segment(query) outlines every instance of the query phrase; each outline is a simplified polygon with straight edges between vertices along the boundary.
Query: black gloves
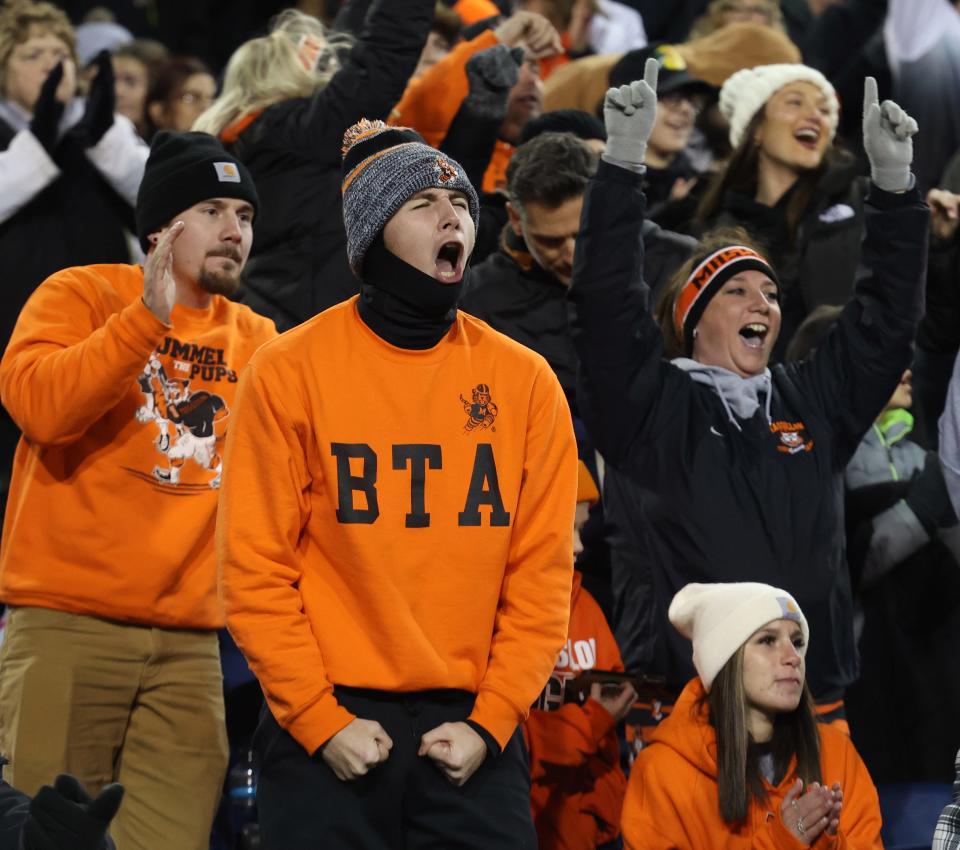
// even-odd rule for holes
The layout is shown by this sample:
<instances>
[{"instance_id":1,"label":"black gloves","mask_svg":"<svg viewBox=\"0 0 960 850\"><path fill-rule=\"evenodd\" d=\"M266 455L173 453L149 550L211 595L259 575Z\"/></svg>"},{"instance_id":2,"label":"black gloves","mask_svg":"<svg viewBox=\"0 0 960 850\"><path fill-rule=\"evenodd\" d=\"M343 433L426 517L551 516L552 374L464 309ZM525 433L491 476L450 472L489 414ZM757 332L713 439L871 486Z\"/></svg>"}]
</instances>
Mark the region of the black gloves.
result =
<instances>
[{"instance_id":1,"label":"black gloves","mask_svg":"<svg viewBox=\"0 0 960 850\"><path fill-rule=\"evenodd\" d=\"M30 816L24 824L21 839L22 850L105 850L105 838L110 822L118 810L124 792L122 786L116 783L106 786L94 801L78 780L71 775L61 774L56 779L53 787L44 784L30 803Z\"/></svg>"},{"instance_id":2,"label":"black gloves","mask_svg":"<svg viewBox=\"0 0 960 850\"><path fill-rule=\"evenodd\" d=\"M83 148L88 148L96 145L114 122L115 94L115 83L110 53L104 49L96 57L94 61L99 70L90 85L84 113L80 121L69 131L69 135L77 139Z\"/></svg>"},{"instance_id":3,"label":"black gloves","mask_svg":"<svg viewBox=\"0 0 960 850\"><path fill-rule=\"evenodd\" d=\"M52 155L58 139L58 129L64 110L64 104L56 99L56 91L62 80L64 72L63 62L60 62L51 70L43 84L38 98L34 107L33 117L30 124L30 129L35 138L42 144L48 154Z\"/></svg>"},{"instance_id":4,"label":"black gloves","mask_svg":"<svg viewBox=\"0 0 960 850\"><path fill-rule=\"evenodd\" d=\"M927 452L924 468L912 480L910 489L905 500L930 536L934 537L938 529L952 527L957 521L947 490L937 452Z\"/></svg>"}]
</instances>

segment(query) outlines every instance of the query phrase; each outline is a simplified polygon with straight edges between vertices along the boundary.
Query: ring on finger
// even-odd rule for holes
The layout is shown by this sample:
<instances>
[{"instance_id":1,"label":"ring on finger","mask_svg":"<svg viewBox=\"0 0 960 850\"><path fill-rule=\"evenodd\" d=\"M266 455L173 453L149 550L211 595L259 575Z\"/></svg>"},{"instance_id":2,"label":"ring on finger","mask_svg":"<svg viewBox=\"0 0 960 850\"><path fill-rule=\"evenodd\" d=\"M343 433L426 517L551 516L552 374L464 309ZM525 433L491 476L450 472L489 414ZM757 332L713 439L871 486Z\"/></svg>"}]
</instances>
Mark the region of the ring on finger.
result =
<instances>
[{"instance_id":1,"label":"ring on finger","mask_svg":"<svg viewBox=\"0 0 960 850\"><path fill-rule=\"evenodd\" d=\"M804 819L803 817L799 817L797 823L797 831L801 836L805 834L805 830Z\"/></svg>"}]
</instances>

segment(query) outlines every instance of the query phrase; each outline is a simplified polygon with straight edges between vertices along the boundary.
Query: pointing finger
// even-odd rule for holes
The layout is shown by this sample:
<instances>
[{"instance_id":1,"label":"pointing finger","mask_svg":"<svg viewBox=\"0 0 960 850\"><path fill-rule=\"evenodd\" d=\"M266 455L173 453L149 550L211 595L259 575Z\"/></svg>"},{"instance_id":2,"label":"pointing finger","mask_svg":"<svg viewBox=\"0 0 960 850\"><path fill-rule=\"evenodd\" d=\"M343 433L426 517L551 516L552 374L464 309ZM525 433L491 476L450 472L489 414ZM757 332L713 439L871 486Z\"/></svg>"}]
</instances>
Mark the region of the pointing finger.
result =
<instances>
[{"instance_id":1,"label":"pointing finger","mask_svg":"<svg viewBox=\"0 0 960 850\"><path fill-rule=\"evenodd\" d=\"M655 58L649 57L646 61L644 71L644 81L654 93L657 91L657 86L659 70L659 64Z\"/></svg>"},{"instance_id":2,"label":"pointing finger","mask_svg":"<svg viewBox=\"0 0 960 850\"><path fill-rule=\"evenodd\" d=\"M877 81L874 76L866 76L864 83L864 113L873 105L879 105Z\"/></svg>"}]
</instances>

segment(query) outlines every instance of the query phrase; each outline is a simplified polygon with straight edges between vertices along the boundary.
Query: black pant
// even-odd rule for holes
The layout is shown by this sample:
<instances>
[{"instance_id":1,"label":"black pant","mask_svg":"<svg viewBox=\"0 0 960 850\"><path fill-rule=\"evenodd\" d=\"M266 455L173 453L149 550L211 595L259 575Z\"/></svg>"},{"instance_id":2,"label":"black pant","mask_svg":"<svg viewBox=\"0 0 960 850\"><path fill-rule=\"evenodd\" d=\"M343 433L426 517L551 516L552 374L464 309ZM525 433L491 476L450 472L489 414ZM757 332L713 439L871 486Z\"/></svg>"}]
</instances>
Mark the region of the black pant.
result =
<instances>
[{"instance_id":1,"label":"black pant","mask_svg":"<svg viewBox=\"0 0 960 850\"><path fill-rule=\"evenodd\" d=\"M517 730L499 757L489 756L466 784L459 788L452 785L429 758L417 756L421 735L443 723L465 720L472 709L475 695L455 690L401 694L337 687L337 701L357 717L379 722L394 742L388 760L352 782L339 780L319 754L311 757L265 710L253 742L261 763L258 800L263 850L483 850L536 850L537 841L531 815L529 769L521 731Z\"/></svg>"}]
</instances>

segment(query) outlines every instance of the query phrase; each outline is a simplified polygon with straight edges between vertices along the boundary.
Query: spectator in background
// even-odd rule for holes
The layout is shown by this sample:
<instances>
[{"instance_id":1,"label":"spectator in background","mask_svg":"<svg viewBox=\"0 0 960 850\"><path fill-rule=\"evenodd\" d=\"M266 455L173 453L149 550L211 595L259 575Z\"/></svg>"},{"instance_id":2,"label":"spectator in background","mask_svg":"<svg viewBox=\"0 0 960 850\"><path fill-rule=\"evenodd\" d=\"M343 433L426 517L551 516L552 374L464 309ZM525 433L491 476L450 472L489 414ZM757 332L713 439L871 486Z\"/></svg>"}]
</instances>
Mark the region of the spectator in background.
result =
<instances>
[{"instance_id":1,"label":"spectator in background","mask_svg":"<svg viewBox=\"0 0 960 850\"><path fill-rule=\"evenodd\" d=\"M197 58L175 56L165 60L155 66L150 87L147 93L145 105L148 124L148 140L159 130L170 130L181 132L190 130L197 119L214 101L216 93L216 81L206 66Z\"/></svg>"},{"instance_id":2,"label":"spectator in background","mask_svg":"<svg viewBox=\"0 0 960 850\"><path fill-rule=\"evenodd\" d=\"M150 135L149 124L146 108L147 94L152 82L152 72L157 63L166 59L168 50L158 42L138 39L117 48L111 55L115 81L116 111L131 120L141 138L148 139Z\"/></svg>"},{"instance_id":3,"label":"spectator in background","mask_svg":"<svg viewBox=\"0 0 960 850\"><path fill-rule=\"evenodd\" d=\"M402 93L426 42L435 8L434 0L379 0L372 7L360 36L348 51L346 39L328 31L314 18L290 9L275 20L268 36L251 40L237 48L226 69L222 91L212 106L197 121L193 128L218 136L229 150L250 168L263 201L264 214L244 277L243 300L258 312L271 317L282 332L356 293L359 286L347 262L343 221L331 211L339 210L341 146L344 131L361 116L384 118Z\"/></svg>"},{"instance_id":4,"label":"spectator in background","mask_svg":"<svg viewBox=\"0 0 960 850\"><path fill-rule=\"evenodd\" d=\"M742 225L765 244L768 255L778 274L782 327L772 356L780 360L794 332L811 310L822 304L844 305L851 295L862 235L867 182L853 157L833 145L840 107L832 86L820 72L800 64L778 64L742 70L730 77L720 90L720 108L730 125L729 134L733 152L725 168L713 178L698 207L696 227L699 233L717 227Z\"/></svg>"},{"instance_id":5,"label":"spectator in background","mask_svg":"<svg viewBox=\"0 0 960 850\"><path fill-rule=\"evenodd\" d=\"M54 271L76 264L129 261L131 254L125 230L133 230L133 207L148 151L127 119L114 114L114 86L109 56L103 51L96 62L99 70L85 100L76 96L76 66L73 31L65 14L51 3L14 0L0 8L0 254L4 259L4 308L0 313L0 352L5 348L20 309L37 286ZM5 411L0 412L0 504L6 499L12 457L19 434Z\"/></svg>"},{"instance_id":6,"label":"spectator in background","mask_svg":"<svg viewBox=\"0 0 960 850\"><path fill-rule=\"evenodd\" d=\"M948 781L953 777L950 755L960 744L960 679L941 675L953 662L960 639L960 533L936 452L926 452L910 437L913 430L911 372L907 369L879 417L864 436L845 470L845 517L847 532L847 556L856 603L855 634L860 652L861 676L847 691L846 704L854 739L876 782ZM822 305L802 324L787 351L788 361L804 360L824 343L842 308Z\"/></svg>"},{"instance_id":7,"label":"spectator in background","mask_svg":"<svg viewBox=\"0 0 960 850\"><path fill-rule=\"evenodd\" d=\"M427 41L421 53L419 61L411 79L415 79L419 77L449 53L454 46L459 40L463 27L463 22L457 13L441 2L437 2L433 20Z\"/></svg>"},{"instance_id":8,"label":"spectator in background","mask_svg":"<svg viewBox=\"0 0 960 850\"><path fill-rule=\"evenodd\" d=\"M407 124L417 130L429 144L440 146L469 91L467 64L474 55L499 44L512 48L523 47L524 55L517 81L509 90L505 117L501 124L491 159L483 179L482 191L491 192L505 185L507 164L526 122L540 115L542 110L542 83L539 76L539 60L562 52L560 37L553 25L541 15L520 11L503 20L495 21L474 38L463 42L419 79L412 81L391 113L390 122Z\"/></svg>"},{"instance_id":9,"label":"spectator in background","mask_svg":"<svg viewBox=\"0 0 960 850\"><path fill-rule=\"evenodd\" d=\"M276 334L270 322L231 300L250 249L258 199L249 172L208 135L162 133L155 138L137 201L138 236L147 255L145 265L103 264L65 269L44 280L22 311L0 367L0 399L24 433L18 445L0 561L0 597L10 608L0 656L0 749L10 760L10 782L31 795L52 772L70 769L94 793L115 780L123 783L127 796L111 830L122 850L206 850L228 760L217 631L225 622L216 590L212 533L222 469L221 447L239 375L253 351Z\"/></svg>"},{"instance_id":10,"label":"spectator in background","mask_svg":"<svg viewBox=\"0 0 960 850\"><path fill-rule=\"evenodd\" d=\"M863 435L880 412L908 364L919 315L929 213L912 186L910 137L917 127L893 102L876 103L875 81L865 81L864 138L871 157L873 181L862 260L865 269L835 331L811 359L797 365L768 367L781 325L776 270L740 233L719 232L702 242L659 299L655 322L642 272L643 161L657 106L650 81L608 91L605 112L608 140L601 164L586 193L571 289L573 336L580 363L578 406L605 464L631 477L640 490L639 509L631 519L642 535L642 546L621 589L621 607L649 612L630 641L629 668L665 674L669 687L682 687L691 666L682 644L664 628L669 599L690 577L776 581L798 597L824 636L813 644L809 661L811 688L825 716L840 722L843 692L857 675L850 579L845 559L842 519L843 471ZM647 78L656 81L657 62L649 58Z\"/></svg>"},{"instance_id":11,"label":"spectator in background","mask_svg":"<svg viewBox=\"0 0 960 850\"><path fill-rule=\"evenodd\" d=\"M697 117L704 108L714 91L712 87L691 75L681 54L674 48L665 45L629 52L610 69L609 85L617 87L642 77L645 61L651 57L656 59L660 67L657 117L648 143L644 190L647 200L649 217L657 221L659 209L671 202L683 200L698 183L700 175L686 151Z\"/></svg>"},{"instance_id":12,"label":"spectator in background","mask_svg":"<svg viewBox=\"0 0 960 850\"><path fill-rule=\"evenodd\" d=\"M688 584L671 599L669 621L693 646L693 661L697 675L686 686L671 715L662 722L633 765L627 791L622 823L626 850L656 850L719 847L738 850L766 847L838 846L853 850L881 850L881 815L877 791L866 768L846 733L817 722L806 677L806 659L811 630L797 601L788 592L759 582Z\"/></svg>"},{"instance_id":13,"label":"spectator in background","mask_svg":"<svg viewBox=\"0 0 960 850\"><path fill-rule=\"evenodd\" d=\"M530 762L532 811L540 850L593 850L618 838L626 779L620 765L620 748L617 730L638 694L631 683L591 683L582 702L573 691L577 676L590 670L623 672L623 666L614 637L597 602L582 585L582 574L575 570L571 601L570 619L566 644L559 654L552 674L523 727ZM600 500L596 485L584 462L579 460L576 516L574 522L574 557L583 551L580 533L587 520L590 506Z\"/></svg>"},{"instance_id":14,"label":"spectator in background","mask_svg":"<svg viewBox=\"0 0 960 850\"><path fill-rule=\"evenodd\" d=\"M786 32L778 0L711 0L704 14L694 22L688 35L688 39L697 39L730 25L738 23L754 23L773 28L781 32Z\"/></svg>"},{"instance_id":15,"label":"spectator in background","mask_svg":"<svg viewBox=\"0 0 960 850\"><path fill-rule=\"evenodd\" d=\"M925 131L917 140L917 179L922 190L936 188L950 158L960 146L960 111L956 108L960 100L960 4L954 0L889 0L884 36L888 60L892 74L894 97L923 124Z\"/></svg>"}]
</instances>

